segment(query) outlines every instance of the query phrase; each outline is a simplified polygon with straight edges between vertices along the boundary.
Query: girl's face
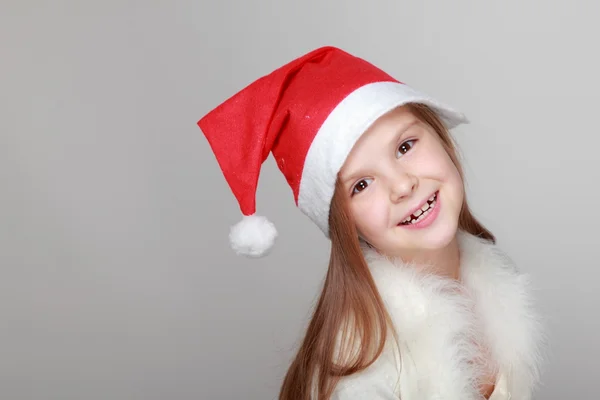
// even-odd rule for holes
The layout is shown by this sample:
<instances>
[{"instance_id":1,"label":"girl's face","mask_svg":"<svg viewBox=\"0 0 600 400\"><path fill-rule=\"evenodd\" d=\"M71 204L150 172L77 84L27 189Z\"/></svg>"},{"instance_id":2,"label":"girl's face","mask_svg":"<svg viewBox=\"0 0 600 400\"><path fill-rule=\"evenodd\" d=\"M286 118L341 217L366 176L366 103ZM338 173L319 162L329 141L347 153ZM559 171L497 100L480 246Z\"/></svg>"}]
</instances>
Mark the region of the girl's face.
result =
<instances>
[{"instance_id":1,"label":"girl's face","mask_svg":"<svg viewBox=\"0 0 600 400\"><path fill-rule=\"evenodd\" d=\"M356 143L339 173L349 200L349 206L361 237L384 254L410 260L422 252L440 250L446 247L455 237L464 194L463 183L456 167L446 152L438 135L429 125L420 121L407 107L400 107L378 119Z\"/></svg>"}]
</instances>

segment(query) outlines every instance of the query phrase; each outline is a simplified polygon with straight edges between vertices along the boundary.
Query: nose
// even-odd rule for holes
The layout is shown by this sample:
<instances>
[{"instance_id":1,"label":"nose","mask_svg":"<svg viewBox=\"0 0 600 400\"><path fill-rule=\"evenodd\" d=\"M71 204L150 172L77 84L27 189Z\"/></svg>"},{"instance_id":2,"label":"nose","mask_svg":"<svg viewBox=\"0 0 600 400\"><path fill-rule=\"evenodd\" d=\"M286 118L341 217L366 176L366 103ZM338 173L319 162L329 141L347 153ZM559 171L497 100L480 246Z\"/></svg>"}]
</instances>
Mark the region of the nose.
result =
<instances>
[{"instance_id":1,"label":"nose","mask_svg":"<svg viewBox=\"0 0 600 400\"><path fill-rule=\"evenodd\" d=\"M391 181L391 185L390 198L392 202L396 203L408 197L413 194L418 187L418 178L411 174L404 172L400 173L396 173L393 180Z\"/></svg>"}]
</instances>

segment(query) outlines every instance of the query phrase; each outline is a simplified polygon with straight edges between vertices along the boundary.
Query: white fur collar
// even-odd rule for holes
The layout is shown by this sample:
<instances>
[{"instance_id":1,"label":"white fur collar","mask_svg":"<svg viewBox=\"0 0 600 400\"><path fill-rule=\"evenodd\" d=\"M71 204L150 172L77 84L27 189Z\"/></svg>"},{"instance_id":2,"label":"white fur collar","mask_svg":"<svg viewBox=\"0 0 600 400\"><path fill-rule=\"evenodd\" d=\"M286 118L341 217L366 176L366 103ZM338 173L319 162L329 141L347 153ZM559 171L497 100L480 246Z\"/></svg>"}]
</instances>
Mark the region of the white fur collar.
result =
<instances>
[{"instance_id":1,"label":"white fur collar","mask_svg":"<svg viewBox=\"0 0 600 400\"><path fill-rule=\"evenodd\" d=\"M424 274L421 269L379 256L373 250L365 249L365 256L383 300L389 312L398 336L404 373L400 375L410 388L401 389L407 398L457 400L473 400L482 398L477 391L476 371L472 361L480 355L476 344L485 338L493 357L498 363L499 374L506 383L512 399L529 399L538 380L539 372L541 332L539 320L534 310L527 276L519 272L509 258L494 245L466 233L459 231L459 244L461 251L461 283L452 280Z\"/></svg>"}]
</instances>

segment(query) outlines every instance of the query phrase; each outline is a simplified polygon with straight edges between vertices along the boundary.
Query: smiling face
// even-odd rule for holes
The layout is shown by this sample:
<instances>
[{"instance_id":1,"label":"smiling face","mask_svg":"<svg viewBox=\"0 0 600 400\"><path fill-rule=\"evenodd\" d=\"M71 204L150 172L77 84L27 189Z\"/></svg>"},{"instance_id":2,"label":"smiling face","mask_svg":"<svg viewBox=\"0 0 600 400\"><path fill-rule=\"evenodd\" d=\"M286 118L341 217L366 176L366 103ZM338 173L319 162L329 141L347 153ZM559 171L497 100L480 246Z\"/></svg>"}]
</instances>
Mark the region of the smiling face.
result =
<instances>
[{"instance_id":1,"label":"smiling face","mask_svg":"<svg viewBox=\"0 0 600 400\"><path fill-rule=\"evenodd\" d=\"M361 237L384 254L410 260L417 258L420 253L441 250L450 244L456 236L458 221L464 197L463 183L458 170L447 153L439 136L433 128L418 118L407 105L396 109L379 118L362 136L356 143L340 171L339 176L349 200L349 208Z\"/></svg>"}]
</instances>

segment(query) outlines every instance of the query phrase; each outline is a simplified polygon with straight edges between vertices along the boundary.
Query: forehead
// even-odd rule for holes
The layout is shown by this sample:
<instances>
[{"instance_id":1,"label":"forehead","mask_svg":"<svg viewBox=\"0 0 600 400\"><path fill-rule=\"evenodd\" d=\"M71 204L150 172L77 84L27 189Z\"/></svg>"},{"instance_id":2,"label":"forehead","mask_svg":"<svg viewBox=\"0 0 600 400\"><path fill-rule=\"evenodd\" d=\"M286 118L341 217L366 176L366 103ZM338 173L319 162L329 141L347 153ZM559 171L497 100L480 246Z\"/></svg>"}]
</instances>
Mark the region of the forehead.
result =
<instances>
[{"instance_id":1,"label":"forehead","mask_svg":"<svg viewBox=\"0 0 600 400\"><path fill-rule=\"evenodd\" d=\"M394 144L401 134L421 121L406 107L399 107L382 116L373 123L357 141L353 147L340 171L340 176L351 173L353 169L360 165L364 164L366 158L368 159L377 149L384 148L389 145Z\"/></svg>"},{"instance_id":2,"label":"forehead","mask_svg":"<svg viewBox=\"0 0 600 400\"><path fill-rule=\"evenodd\" d=\"M396 138L402 133L420 121L413 112L408 108L404 106L395 109L385 114L376 120L365 132L358 140L353 149L371 145L385 145L388 141Z\"/></svg>"},{"instance_id":3,"label":"forehead","mask_svg":"<svg viewBox=\"0 0 600 400\"><path fill-rule=\"evenodd\" d=\"M377 119L367 130L364 134L367 134L395 127L400 128L418 121L417 117L408 106L401 106L390 111Z\"/></svg>"}]
</instances>

